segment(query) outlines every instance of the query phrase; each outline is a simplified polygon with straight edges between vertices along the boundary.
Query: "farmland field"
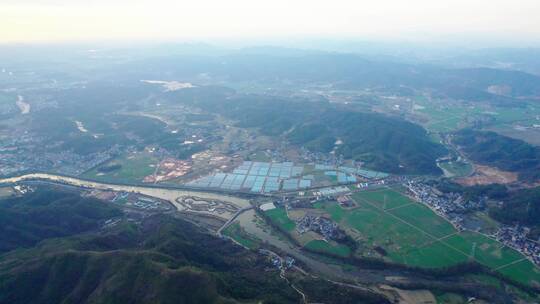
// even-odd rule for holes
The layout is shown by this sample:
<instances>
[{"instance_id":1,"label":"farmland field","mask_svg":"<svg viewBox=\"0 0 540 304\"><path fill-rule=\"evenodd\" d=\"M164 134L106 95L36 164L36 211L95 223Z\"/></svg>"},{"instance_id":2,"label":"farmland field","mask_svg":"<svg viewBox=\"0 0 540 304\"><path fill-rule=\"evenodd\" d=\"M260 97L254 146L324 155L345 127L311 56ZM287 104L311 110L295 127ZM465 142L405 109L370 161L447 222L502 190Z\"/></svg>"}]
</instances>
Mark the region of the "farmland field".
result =
<instances>
[{"instance_id":1,"label":"farmland field","mask_svg":"<svg viewBox=\"0 0 540 304\"><path fill-rule=\"evenodd\" d=\"M465 254L459 252L449 247L444 243L440 241L437 241L427 246L418 248L411 251L401 257L403 259L400 262L408 265L422 267L432 268L443 267L464 262L467 262L468 258ZM399 258L395 258L394 260L399 260Z\"/></svg>"},{"instance_id":2,"label":"farmland field","mask_svg":"<svg viewBox=\"0 0 540 304\"><path fill-rule=\"evenodd\" d=\"M291 220L289 218L284 208L276 208L271 210L265 211L266 215L276 224L282 228L287 231L292 231L295 227L295 223Z\"/></svg>"},{"instance_id":3,"label":"farmland field","mask_svg":"<svg viewBox=\"0 0 540 304\"><path fill-rule=\"evenodd\" d=\"M540 285L540 270L536 267L528 260L523 260L516 263L499 269L499 272L508 276L520 282L527 284L527 283L536 282L536 285Z\"/></svg>"},{"instance_id":4,"label":"farmland field","mask_svg":"<svg viewBox=\"0 0 540 304\"><path fill-rule=\"evenodd\" d=\"M347 257L350 253L350 249L346 246L337 244L338 245L334 245L322 240L313 240L306 244L305 247L312 250L322 252L327 252L335 255Z\"/></svg>"},{"instance_id":5,"label":"farmland field","mask_svg":"<svg viewBox=\"0 0 540 304\"><path fill-rule=\"evenodd\" d=\"M506 275L510 278L523 283L540 282L540 270L536 268L518 252L477 232L465 231L459 232L447 221L422 204L413 201L395 189L382 189L374 191L357 192L352 196L358 205L354 208L346 210L333 201L322 201L314 204L314 208L327 214L346 232L359 243L359 249L352 254L359 256L380 257L388 261L424 268L437 268L446 267L473 260ZM345 246L311 238L305 241L305 247L317 251L325 252L346 257L351 254L350 249ZM288 216L285 209L277 208L266 212L272 221L287 231L292 232L296 225Z\"/></svg>"},{"instance_id":6,"label":"farmland field","mask_svg":"<svg viewBox=\"0 0 540 304\"><path fill-rule=\"evenodd\" d=\"M438 132L450 132L455 130L459 128L461 123L465 119L462 117L459 116L433 122L426 125L426 128L431 131Z\"/></svg>"},{"instance_id":7,"label":"farmland field","mask_svg":"<svg viewBox=\"0 0 540 304\"><path fill-rule=\"evenodd\" d=\"M436 299L438 304L460 304L465 302L465 300L461 295L453 293L439 293L441 294L436 294Z\"/></svg>"},{"instance_id":8,"label":"farmland field","mask_svg":"<svg viewBox=\"0 0 540 304\"><path fill-rule=\"evenodd\" d=\"M390 259L396 258L405 253L411 251L420 246L429 243L432 239L426 234L422 233L413 227L395 219L391 216L378 210L374 207L365 203L359 202L359 207L352 210L346 210L334 203L319 203L316 207L326 211L331 217L335 221L348 231L362 244L370 248L381 247L388 253Z\"/></svg>"},{"instance_id":9,"label":"farmland field","mask_svg":"<svg viewBox=\"0 0 540 304\"><path fill-rule=\"evenodd\" d=\"M120 169L109 172L100 172L97 167L84 174L83 177L89 178L97 180L109 181L132 182L142 182L143 178L154 173L155 167L159 161L157 158L150 153L142 152L141 153L126 155L116 158L103 165L117 164L121 166Z\"/></svg>"},{"instance_id":10,"label":"farmland field","mask_svg":"<svg viewBox=\"0 0 540 304\"><path fill-rule=\"evenodd\" d=\"M337 222L341 221L345 215L346 211L337 204L333 203L332 203L319 202L314 205L315 208L324 210L329 214L330 214L333 220Z\"/></svg>"},{"instance_id":11,"label":"farmland field","mask_svg":"<svg viewBox=\"0 0 540 304\"><path fill-rule=\"evenodd\" d=\"M240 224L236 222L227 227L224 231L223 229L223 234L233 239L244 246L251 249L256 248L258 244L256 240L249 236L247 234L240 225Z\"/></svg>"},{"instance_id":12,"label":"farmland field","mask_svg":"<svg viewBox=\"0 0 540 304\"><path fill-rule=\"evenodd\" d=\"M470 255L474 253L474 258L479 262L487 266L495 268L499 267L523 258L523 256L516 251L505 246L498 242L478 233L465 231L460 233L459 235L452 236L444 240L445 243L457 249Z\"/></svg>"},{"instance_id":13,"label":"farmland field","mask_svg":"<svg viewBox=\"0 0 540 304\"><path fill-rule=\"evenodd\" d=\"M451 132L470 124L469 119L477 117L489 117L491 120L487 128L493 129L503 125L511 132L512 124L518 122L528 125L532 123L526 123L527 120L535 120L536 115L540 114L539 110L535 104L530 102L525 107L501 107L490 105L476 106L472 107L457 104L449 106L445 104L434 104L432 100L428 102L419 98L415 104L422 107L415 112L426 117L428 121L423 123L424 127L430 131L435 132ZM512 131L518 136L519 133Z\"/></svg>"},{"instance_id":14,"label":"farmland field","mask_svg":"<svg viewBox=\"0 0 540 304\"><path fill-rule=\"evenodd\" d=\"M428 123L424 125L426 129L436 132L448 132L453 131L463 126L467 116L476 114L479 109L472 109L460 106L453 106L453 107L433 105L432 102L419 102L423 108L418 111L428 117L429 121Z\"/></svg>"},{"instance_id":15,"label":"farmland field","mask_svg":"<svg viewBox=\"0 0 540 304\"><path fill-rule=\"evenodd\" d=\"M438 238L446 236L455 232L455 228L447 221L436 215L426 206L419 204L414 204L394 209L389 211L390 213L412 225Z\"/></svg>"},{"instance_id":16,"label":"farmland field","mask_svg":"<svg viewBox=\"0 0 540 304\"><path fill-rule=\"evenodd\" d=\"M357 200L360 199L364 199L376 205L381 208L386 209L390 209L413 203L409 198L393 190L387 189L383 189L385 190L369 191L359 192L354 194L354 198Z\"/></svg>"},{"instance_id":17,"label":"farmland field","mask_svg":"<svg viewBox=\"0 0 540 304\"><path fill-rule=\"evenodd\" d=\"M347 213L344 219L341 223L346 226L353 229L359 233L362 243L371 247L381 247L387 251L391 258L393 253L399 254L403 254L410 251L431 241L431 238L426 234L419 231L413 227L377 210L365 208L362 204L361 207Z\"/></svg>"},{"instance_id":18,"label":"farmland field","mask_svg":"<svg viewBox=\"0 0 540 304\"><path fill-rule=\"evenodd\" d=\"M361 244L360 248L364 248L364 252L356 252L362 255L366 253L365 248L374 248L379 247L385 250L385 258L391 261L418 267L434 268L445 267L468 261L472 259L480 263L507 275L512 279L525 283L536 281L540 282L540 271L527 261L520 253L476 232L459 232L448 222L420 203L416 203L392 189L362 192L356 194L352 197L357 201L359 207L349 210L344 209L335 203L329 202L316 203L315 207L326 212L344 229ZM386 207L393 206L387 210L383 209L385 193L386 195Z\"/></svg>"}]
</instances>

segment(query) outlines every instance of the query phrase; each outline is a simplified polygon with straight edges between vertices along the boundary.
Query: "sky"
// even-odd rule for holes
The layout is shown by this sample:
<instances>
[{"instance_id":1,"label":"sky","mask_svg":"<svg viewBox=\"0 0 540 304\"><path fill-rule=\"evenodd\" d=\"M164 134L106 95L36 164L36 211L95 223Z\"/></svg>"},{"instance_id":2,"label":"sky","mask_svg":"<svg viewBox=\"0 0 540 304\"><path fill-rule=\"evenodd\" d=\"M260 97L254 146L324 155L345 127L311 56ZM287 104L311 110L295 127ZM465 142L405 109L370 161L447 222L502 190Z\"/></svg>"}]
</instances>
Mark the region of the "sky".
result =
<instances>
[{"instance_id":1,"label":"sky","mask_svg":"<svg viewBox=\"0 0 540 304\"><path fill-rule=\"evenodd\" d=\"M302 37L337 37L388 40L397 39L416 41L436 41L448 37L455 39L477 37L486 37L498 41L520 41L540 43L540 0L377 0L373 1L355 0L270 0L266 1L256 0L93 0L0 0L0 43L114 40L137 41L256 39L266 39Z\"/></svg>"}]
</instances>

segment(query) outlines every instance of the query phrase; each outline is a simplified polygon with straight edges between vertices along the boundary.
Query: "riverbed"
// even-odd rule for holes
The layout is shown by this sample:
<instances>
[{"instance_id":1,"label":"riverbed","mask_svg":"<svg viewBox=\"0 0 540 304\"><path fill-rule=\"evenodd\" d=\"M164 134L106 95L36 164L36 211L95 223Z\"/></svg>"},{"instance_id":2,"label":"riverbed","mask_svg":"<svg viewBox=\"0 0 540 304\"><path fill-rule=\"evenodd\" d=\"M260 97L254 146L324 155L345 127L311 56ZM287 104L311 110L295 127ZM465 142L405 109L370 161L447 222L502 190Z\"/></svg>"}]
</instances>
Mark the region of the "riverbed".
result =
<instances>
[{"instance_id":1,"label":"riverbed","mask_svg":"<svg viewBox=\"0 0 540 304\"><path fill-rule=\"evenodd\" d=\"M24 181L37 180L41 180L65 184L85 188L123 192L139 193L145 195L154 197L168 201L175 206L178 211L192 211L187 209L186 205L179 203L179 198L188 197L194 197L219 202L225 202L236 205L239 209L251 206L248 200L232 196L206 192L184 190L163 188L113 184L85 180L71 177L42 173L34 173L10 178L0 179L0 184L5 183L16 183ZM197 212L216 216L227 220L233 216L235 212L230 212L216 213L211 210L198 210Z\"/></svg>"}]
</instances>

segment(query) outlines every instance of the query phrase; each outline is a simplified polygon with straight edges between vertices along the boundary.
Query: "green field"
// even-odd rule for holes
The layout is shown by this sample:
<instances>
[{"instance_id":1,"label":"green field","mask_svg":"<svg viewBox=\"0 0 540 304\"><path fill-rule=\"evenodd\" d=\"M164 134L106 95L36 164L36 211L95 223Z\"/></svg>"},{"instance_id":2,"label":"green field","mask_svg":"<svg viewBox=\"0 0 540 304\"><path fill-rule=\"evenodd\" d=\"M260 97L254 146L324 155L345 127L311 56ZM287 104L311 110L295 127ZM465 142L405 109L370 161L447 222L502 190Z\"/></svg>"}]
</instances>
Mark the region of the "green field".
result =
<instances>
[{"instance_id":1,"label":"green field","mask_svg":"<svg viewBox=\"0 0 540 304\"><path fill-rule=\"evenodd\" d=\"M540 270L536 268L518 252L505 246L498 242L476 232L459 232L448 222L437 215L426 206L414 202L392 189L369 191L357 193L352 197L358 202L358 207L350 210L344 209L334 202L322 202L315 204L315 208L325 211L360 243L360 248L369 248L382 247L386 252L386 259L395 262L413 266L430 268L445 267L468 261L473 259L482 264L497 270L513 279L523 283L540 282ZM391 209L383 209L386 194L386 207ZM356 254L364 254L367 252L363 251Z\"/></svg>"},{"instance_id":2,"label":"green field","mask_svg":"<svg viewBox=\"0 0 540 304\"><path fill-rule=\"evenodd\" d=\"M437 293L436 296L437 304L461 304L466 303L466 299L462 296L458 294L452 293Z\"/></svg>"},{"instance_id":3,"label":"green field","mask_svg":"<svg viewBox=\"0 0 540 304\"><path fill-rule=\"evenodd\" d=\"M359 251L354 254L373 256L374 252L390 261L417 267L434 268L446 267L473 260L498 271L517 281L528 284L535 282L540 283L540 270L536 268L518 252L502 244L479 233L467 231L459 232L447 221L422 204L414 202L394 189L359 192L352 195L359 206L352 209L344 209L332 201L325 201L314 204L315 209L323 210L360 244ZM318 240L313 240L304 245L308 248L343 256L351 255L349 247ZM296 224L288 218L285 209L277 208L266 212L273 222L287 231L292 231Z\"/></svg>"},{"instance_id":4,"label":"green field","mask_svg":"<svg viewBox=\"0 0 540 304\"><path fill-rule=\"evenodd\" d=\"M338 204L330 202L318 202L314 204L314 207L318 209L322 209L326 211L327 213L331 215L332 219L337 222L340 222L346 214L347 211L340 207Z\"/></svg>"},{"instance_id":5,"label":"green field","mask_svg":"<svg viewBox=\"0 0 540 304\"><path fill-rule=\"evenodd\" d=\"M223 234L233 239L244 246L251 249L259 247L258 246L258 240L254 239L255 238L251 236L246 233L240 225L239 223L233 223L223 230Z\"/></svg>"},{"instance_id":6,"label":"green field","mask_svg":"<svg viewBox=\"0 0 540 304\"><path fill-rule=\"evenodd\" d=\"M495 124L507 123L516 121L520 121L528 119L535 119L536 115L540 115L540 110L537 108L535 103L528 103L526 107L522 107L508 108L509 107L501 108L495 108L494 111L495 115L492 115L495 120Z\"/></svg>"},{"instance_id":7,"label":"green field","mask_svg":"<svg viewBox=\"0 0 540 304\"><path fill-rule=\"evenodd\" d=\"M85 173L82 177L98 180L109 181L132 182L142 182L144 177L153 174L155 170L154 166L158 164L159 160L150 153L144 152L134 154L124 155L112 160L103 165L117 164L122 165L120 169L110 172L103 173L98 171L97 167Z\"/></svg>"},{"instance_id":8,"label":"green field","mask_svg":"<svg viewBox=\"0 0 540 304\"><path fill-rule=\"evenodd\" d=\"M387 211L400 219L437 238L440 238L456 232L455 228L446 220L438 216L426 206L417 203Z\"/></svg>"},{"instance_id":9,"label":"green field","mask_svg":"<svg viewBox=\"0 0 540 304\"><path fill-rule=\"evenodd\" d=\"M431 102L420 102L419 104L425 108L417 110L417 111L424 114L429 118L429 122L424 127L430 131L439 132L447 132L455 130L463 126L466 118L469 115L473 115L477 113L479 109L472 109L458 105L450 107L444 106L438 106Z\"/></svg>"},{"instance_id":10,"label":"green field","mask_svg":"<svg viewBox=\"0 0 540 304\"><path fill-rule=\"evenodd\" d=\"M387 189L383 189L385 190L369 191L358 192L353 195L355 200L363 199L375 204L379 207L385 209L390 209L413 203L409 198L393 190Z\"/></svg>"},{"instance_id":11,"label":"green field","mask_svg":"<svg viewBox=\"0 0 540 304\"><path fill-rule=\"evenodd\" d=\"M454 177L459 177L466 176L472 173L473 168L471 164L460 161L455 161L451 162L443 162L439 163L439 166L448 171Z\"/></svg>"},{"instance_id":12,"label":"green field","mask_svg":"<svg viewBox=\"0 0 540 304\"><path fill-rule=\"evenodd\" d=\"M467 262L468 258L466 255L454 250L444 243L440 241L436 241L428 246L417 248L402 256L393 258L395 260L408 265L420 267L434 268L443 267L460 263Z\"/></svg>"},{"instance_id":13,"label":"green field","mask_svg":"<svg viewBox=\"0 0 540 304\"><path fill-rule=\"evenodd\" d=\"M353 235L364 247L373 248L378 246L384 249L388 254L389 258L395 261L400 261L399 257L421 246L431 242L432 238L404 222L397 220L392 216L385 213L373 206L367 204L363 199L358 200L358 207L351 210L346 210L342 208L334 202L322 202L315 205L316 208L326 211L331 217L335 221L348 231L351 230Z\"/></svg>"},{"instance_id":14,"label":"green field","mask_svg":"<svg viewBox=\"0 0 540 304\"><path fill-rule=\"evenodd\" d=\"M423 126L430 131L437 132L449 132L467 126L467 118L484 117L489 116L493 120L489 124L490 127L504 125L508 125L515 121L535 120L536 116L540 114L540 110L535 103L529 102L525 107L501 107L492 105L488 106L485 105L472 107L457 104L450 106L433 103L432 101L428 102L423 100L418 100L417 104L424 107L416 112L426 115L429 121Z\"/></svg>"},{"instance_id":15,"label":"green field","mask_svg":"<svg viewBox=\"0 0 540 304\"><path fill-rule=\"evenodd\" d=\"M502 266L523 258L521 254L514 250L502 245L502 244L483 235L474 232L464 231L458 235L452 236L444 240L444 242L456 249L469 255L473 255L473 246L474 248L474 259L487 266L494 268Z\"/></svg>"},{"instance_id":16,"label":"green field","mask_svg":"<svg viewBox=\"0 0 540 304\"><path fill-rule=\"evenodd\" d=\"M503 274L515 279L523 283L529 283L534 281L538 285L540 286L540 270L536 267L528 260L523 260L516 263L499 269L498 271Z\"/></svg>"},{"instance_id":17,"label":"green field","mask_svg":"<svg viewBox=\"0 0 540 304\"><path fill-rule=\"evenodd\" d=\"M427 243L432 240L428 235L417 230L411 226L383 213L365 206L362 206L348 213L340 223L359 232L363 244L373 248L379 246L386 250L391 257L395 255L401 255Z\"/></svg>"},{"instance_id":18,"label":"green field","mask_svg":"<svg viewBox=\"0 0 540 304\"><path fill-rule=\"evenodd\" d=\"M458 116L457 117L453 117L442 120L436 121L428 124L426 127L428 130L438 132L450 132L456 130L461 126L464 119L464 117Z\"/></svg>"},{"instance_id":19,"label":"green field","mask_svg":"<svg viewBox=\"0 0 540 304\"><path fill-rule=\"evenodd\" d=\"M265 214L270 218L272 222L279 226L283 229L287 231L292 231L295 227L295 223L291 220L289 218L284 208L276 208L271 210L265 211Z\"/></svg>"},{"instance_id":20,"label":"green field","mask_svg":"<svg viewBox=\"0 0 540 304\"><path fill-rule=\"evenodd\" d=\"M341 244L334 245L322 240L314 240L309 242L303 247L305 247L312 250L321 252L325 252L336 255L345 257L350 255L351 251L350 248L344 245L339 245Z\"/></svg>"}]
</instances>

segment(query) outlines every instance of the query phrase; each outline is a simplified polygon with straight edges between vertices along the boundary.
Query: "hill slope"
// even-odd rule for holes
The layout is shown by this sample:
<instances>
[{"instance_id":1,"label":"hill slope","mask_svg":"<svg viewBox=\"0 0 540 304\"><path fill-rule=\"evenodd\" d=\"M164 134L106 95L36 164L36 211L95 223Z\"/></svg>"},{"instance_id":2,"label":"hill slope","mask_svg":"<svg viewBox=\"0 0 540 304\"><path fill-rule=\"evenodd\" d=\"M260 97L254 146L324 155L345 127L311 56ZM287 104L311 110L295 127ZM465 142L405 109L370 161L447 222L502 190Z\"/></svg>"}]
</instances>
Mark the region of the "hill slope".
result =
<instances>
[{"instance_id":1,"label":"hill slope","mask_svg":"<svg viewBox=\"0 0 540 304\"><path fill-rule=\"evenodd\" d=\"M70 192L46 190L41 190L23 196L5 199L0 203L0 232L0 253L23 247L31 247L43 240L50 238L67 236L96 229L99 222L123 214L118 208L95 199L87 198L82 198L76 193Z\"/></svg>"},{"instance_id":2,"label":"hill slope","mask_svg":"<svg viewBox=\"0 0 540 304\"><path fill-rule=\"evenodd\" d=\"M456 132L453 142L461 146L466 154L473 160L483 165L493 166L505 171L518 172L520 180L531 182L540 179L540 148L531 145L523 141L503 136L494 132L478 131L467 129Z\"/></svg>"},{"instance_id":3,"label":"hill slope","mask_svg":"<svg viewBox=\"0 0 540 304\"><path fill-rule=\"evenodd\" d=\"M114 227L102 228L59 238L47 238L33 248L11 250L0 256L0 303L300 303L301 296L283 280L264 256L246 250L228 241L214 236L186 221L165 214L147 215L142 219L130 218L128 213L123 215L130 220L124 220ZM338 303L386 303L385 299L370 293L351 289L333 288L345 297L341 299L333 299ZM52 193L47 194L48 202L41 205L50 206L67 196L77 198L73 193ZM50 222L62 222L73 216L69 213L59 215ZM103 202L86 205L88 212L92 213ZM328 288L333 285L319 279L316 285ZM25 198L12 202L13 208L25 203ZM19 229L27 229L22 222ZM39 191L30 197L40 196ZM33 207L28 205L26 210L31 211ZM40 203L34 199L37 209Z\"/></svg>"},{"instance_id":4,"label":"hill slope","mask_svg":"<svg viewBox=\"0 0 540 304\"><path fill-rule=\"evenodd\" d=\"M297 145L306 147L314 152L328 152L334 149L336 140L339 139L344 143L336 149L345 157L364 161L368 168L395 173L418 174L441 174L440 170L436 165L436 159L446 153L445 148L439 144L432 142L423 128L399 118L376 113L354 112L339 109L327 102L312 102L299 99L292 99L255 95L235 95L234 91L212 87L201 87L169 93L168 98L174 102L185 102L211 112L220 114L237 121L237 127L255 128L265 135L281 137Z\"/></svg>"}]
</instances>

